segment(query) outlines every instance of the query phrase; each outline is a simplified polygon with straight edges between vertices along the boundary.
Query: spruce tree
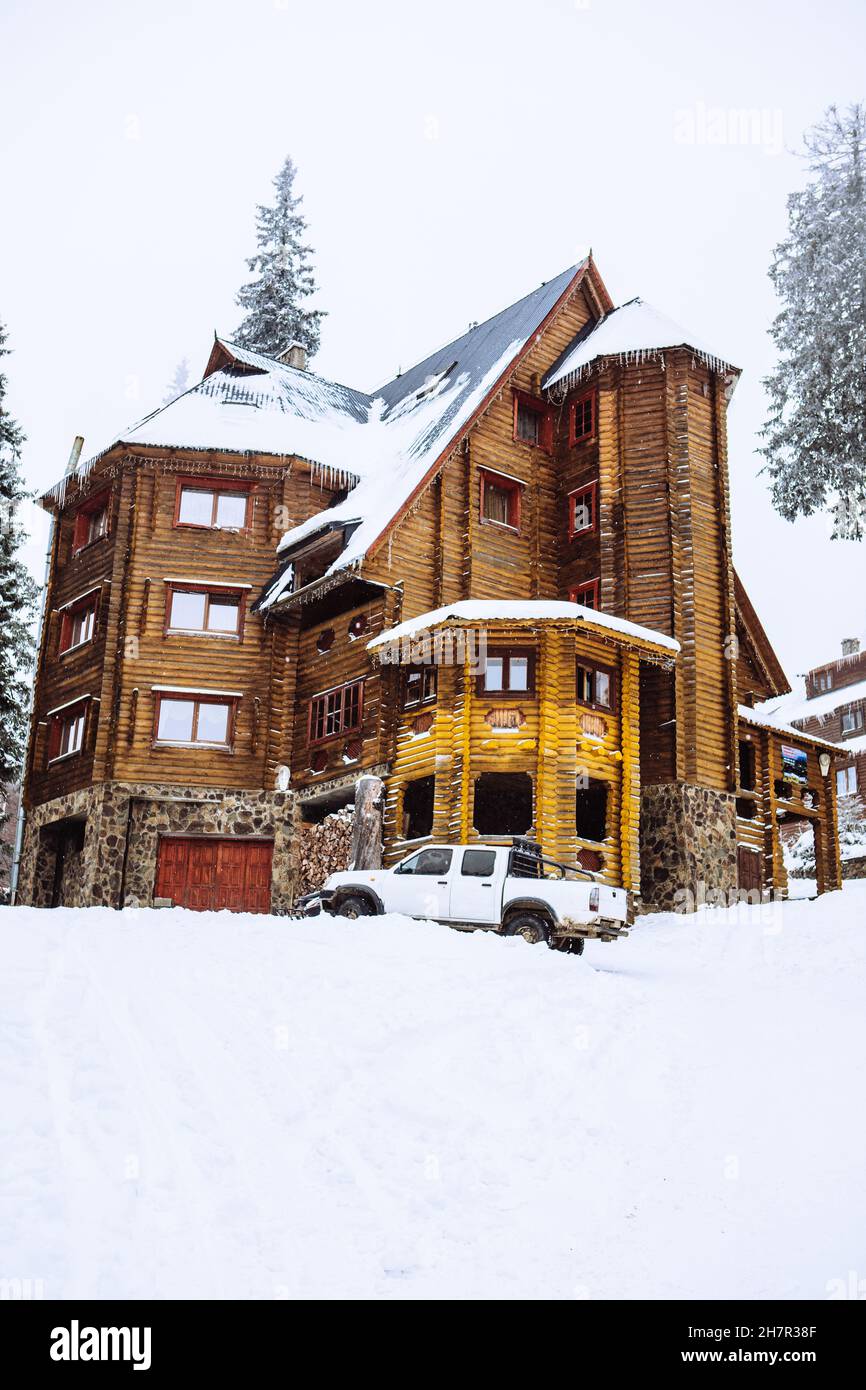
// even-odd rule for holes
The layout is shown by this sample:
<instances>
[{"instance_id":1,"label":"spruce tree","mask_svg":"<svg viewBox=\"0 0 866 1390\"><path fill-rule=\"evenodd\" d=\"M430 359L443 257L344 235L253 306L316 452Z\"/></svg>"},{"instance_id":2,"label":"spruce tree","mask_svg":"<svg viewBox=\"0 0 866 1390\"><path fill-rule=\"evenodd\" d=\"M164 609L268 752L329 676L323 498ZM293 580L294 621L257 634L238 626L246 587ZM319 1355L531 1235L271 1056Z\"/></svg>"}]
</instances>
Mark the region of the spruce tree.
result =
<instances>
[{"instance_id":1,"label":"spruce tree","mask_svg":"<svg viewBox=\"0 0 866 1390\"><path fill-rule=\"evenodd\" d=\"M29 705L30 673L34 646L31 628L37 589L16 552L24 537L16 513L26 495L19 469L19 458L25 435L5 409L6 375L0 369L0 787L16 781L20 774L26 740ZM0 359L8 354L6 329L0 322ZM0 826L6 820L6 798L0 795ZM0 849L8 857L8 846Z\"/></svg>"},{"instance_id":2,"label":"spruce tree","mask_svg":"<svg viewBox=\"0 0 866 1390\"><path fill-rule=\"evenodd\" d=\"M775 371L764 382L769 394L769 413L762 435L775 508L788 520L824 509L832 512L834 538L862 539L866 533L866 167L866 107L857 104L843 113L832 106L804 139L809 176L805 187L788 198L789 236L776 249L769 274L783 306L770 331L779 355Z\"/></svg>"},{"instance_id":3,"label":"spruce tree","mask_svg":"<svg viewBox=\"0 0 866 1390\"><path fill-rule=\"evenodd\" d=\"M237 301L247 314L234 336L237 343L270 356L278 355L292 342L300 343L311 357L319 347L321 311L304 307L304 302L315 292L316 286L311 262L312 248L303 241L308 224L299 211L303 199L292 192L297 169L288 157L274 182L276 201L271 207L259 205L257 211L257 253L246 262L254 278L238 292Z\"/></svg>"},{"instance_id":4,"label":"spruce tree","mask_svg":"<svg viewBox=\"0 0 866 1390\"><path fill-rule=\"evenodd\" d=\"M162 403L163 407L169 404L186 391L189 379L189 368L188 361L185 357L176 367L173 379L168 385Z\"/></svg>"}]
</instances>

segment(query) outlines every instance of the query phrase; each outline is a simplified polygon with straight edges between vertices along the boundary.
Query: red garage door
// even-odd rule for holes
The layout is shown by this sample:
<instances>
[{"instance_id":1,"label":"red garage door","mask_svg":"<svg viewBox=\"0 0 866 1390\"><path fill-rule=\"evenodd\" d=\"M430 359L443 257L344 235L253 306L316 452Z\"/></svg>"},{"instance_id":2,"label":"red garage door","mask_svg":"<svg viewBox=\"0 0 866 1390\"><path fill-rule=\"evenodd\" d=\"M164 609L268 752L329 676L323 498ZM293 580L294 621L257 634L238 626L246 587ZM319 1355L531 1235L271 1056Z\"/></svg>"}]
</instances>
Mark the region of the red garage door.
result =
<instances>
[{"instance_id":1,"label":"red garage door","mask_svg":"<svg viewBox=\"0 0 866 1390\"><path fill-rule=\"evenodd\" d=\"M156 880L155 897L170 899L175 905L198 910L228 910L266 913L270 911L272 843L238 838L228 839L213 837L187 838L166 837L160 840Z\"/></svg>"}]
</instances>

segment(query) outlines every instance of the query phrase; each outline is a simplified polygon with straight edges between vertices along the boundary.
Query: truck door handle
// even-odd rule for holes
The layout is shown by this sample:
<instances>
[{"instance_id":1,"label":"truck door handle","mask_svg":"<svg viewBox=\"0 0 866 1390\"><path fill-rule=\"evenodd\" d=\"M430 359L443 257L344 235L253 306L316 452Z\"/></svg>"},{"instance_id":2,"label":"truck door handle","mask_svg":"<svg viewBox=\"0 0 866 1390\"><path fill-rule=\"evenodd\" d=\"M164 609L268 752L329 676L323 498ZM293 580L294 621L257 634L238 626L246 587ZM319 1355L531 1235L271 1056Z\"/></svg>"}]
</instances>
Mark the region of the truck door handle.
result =
<instances>
[{"instance_id":1,"label":"truck door handle","mask_svg":"<svg viewBox=\"0 0 866 1390\"><path fill-rule=\"evenodd\" d=\"M437 886L447 886L448 882L447 880L439 880L441 881L437 881Z\"/></svg>"}]
</instances>

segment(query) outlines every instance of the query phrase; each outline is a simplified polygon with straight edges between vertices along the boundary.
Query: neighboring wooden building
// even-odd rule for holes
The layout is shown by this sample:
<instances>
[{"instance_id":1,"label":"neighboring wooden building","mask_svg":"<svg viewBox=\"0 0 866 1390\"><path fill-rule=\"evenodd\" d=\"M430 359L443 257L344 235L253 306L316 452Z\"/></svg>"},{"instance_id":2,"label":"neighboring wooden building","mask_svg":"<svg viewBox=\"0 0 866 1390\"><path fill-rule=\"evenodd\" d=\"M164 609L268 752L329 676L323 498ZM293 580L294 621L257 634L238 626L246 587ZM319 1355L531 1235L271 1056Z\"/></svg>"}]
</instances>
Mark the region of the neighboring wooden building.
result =
<instances>
[{"instance_id":1,"label":"neighboring wooden building","mask_svg":"<svg viewBox=\"0 0 866 1390\"><path fill-rule=\"evenodd\" d=\"M44 499L57 520L26 786L27 826L18 897L37 902L181 902L284 910L291 903L302 825L350 801L359 771L375 771L387 780L386 851L390 859L430 836L454 840L534 833L548 850L628 887L648 906L685 907L699 896L786 885L777 824L786 734L751 709L790 688L731 562L726 409L739 372L638 300L616 310L590 257L387 384L374 398L217 339L201 383L78 470ZM805 736L809 811L822 845L821 887L839 886L832 777L821 769L822 741Z\"/></svg>"},{"instance_id":2,"label":"neighboring wooden building","mask_svg":"<svg viewBox=\"0 0 866 1390\"><path fill-rule=\"evenodd\" d=\"M784 716L798 728L838 745L835 766L837 796L858 795L866 813L866 652L857 638L843 641L841 656L810 670L805 677L805 700L783 705Z\"/></svg>"}]
</instances>

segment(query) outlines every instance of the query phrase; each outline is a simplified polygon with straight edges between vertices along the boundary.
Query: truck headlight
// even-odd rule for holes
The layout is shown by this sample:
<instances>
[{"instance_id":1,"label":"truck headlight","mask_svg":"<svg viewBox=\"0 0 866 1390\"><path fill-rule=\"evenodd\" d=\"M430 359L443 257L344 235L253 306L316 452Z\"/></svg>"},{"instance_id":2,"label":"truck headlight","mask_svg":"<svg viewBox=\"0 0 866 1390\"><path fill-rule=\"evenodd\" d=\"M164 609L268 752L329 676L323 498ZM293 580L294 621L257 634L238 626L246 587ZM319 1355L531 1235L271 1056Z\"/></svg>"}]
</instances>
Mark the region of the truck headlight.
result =
<instances>
[{"instance_id":1,"label":"truck headlight","mask_svg":"<svg viewBox=\"0 0 866 1390\"><path fill-rule=\"evenodd\" d=\"M591 890L589 898L589 909L593 912L598 912L600 901L600 890L598 886L594 886Z\"/></svg>"}]
</instances>

